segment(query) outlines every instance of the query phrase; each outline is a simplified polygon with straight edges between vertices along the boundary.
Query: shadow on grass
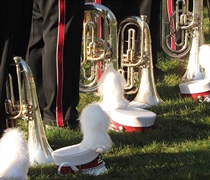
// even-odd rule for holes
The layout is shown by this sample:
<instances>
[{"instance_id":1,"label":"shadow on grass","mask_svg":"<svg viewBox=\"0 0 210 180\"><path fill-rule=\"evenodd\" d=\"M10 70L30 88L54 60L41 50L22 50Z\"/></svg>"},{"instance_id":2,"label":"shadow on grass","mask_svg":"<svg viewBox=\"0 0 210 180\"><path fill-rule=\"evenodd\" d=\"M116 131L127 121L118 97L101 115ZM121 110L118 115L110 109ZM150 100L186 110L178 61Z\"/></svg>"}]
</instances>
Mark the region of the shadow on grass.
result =
<instances>
[{"instance_id":1,"label":"shadow on grass","mask_svg":"<svg viewBox=\"0 0 210 180\"><path fill-rule=\"evenodd\" d=\"M138 154L130 155L126 156L126 154L105 159L107 166L108 170L108 175L110 179L199 179L197 178L210 179L210 172L208 166L210 163L210 151L191 151L193 152L173 153L158 153ZM103 176L105 177L101 179L103 179L108 176Z\"/></svg>"},{"instance_id":2,"label":"shadow on grass","mask_svg":"<svg viewBox=\"0 0 210 180\"><path fill-rule=\"evenodd\" d=\"M113 180L140 180L153 179L158 180L171 179L175 180L176 179L210 179L210 173L209 169L210 159L210 151L188 151L190 152L168 153L147 153L127 155L127 154L122 155L118 155L110 157L103 157L106 164L107 171L106 173L96 177L85 175L78 174L72 175L73 174L61 176L57 175L57 171L55 166L46 166L30 168L29 175L31 180L36 179L45 179L43 180L58 179L62 180L69 179L75 179L90 180L94 179Z\"/></svg>"}]
</instances>

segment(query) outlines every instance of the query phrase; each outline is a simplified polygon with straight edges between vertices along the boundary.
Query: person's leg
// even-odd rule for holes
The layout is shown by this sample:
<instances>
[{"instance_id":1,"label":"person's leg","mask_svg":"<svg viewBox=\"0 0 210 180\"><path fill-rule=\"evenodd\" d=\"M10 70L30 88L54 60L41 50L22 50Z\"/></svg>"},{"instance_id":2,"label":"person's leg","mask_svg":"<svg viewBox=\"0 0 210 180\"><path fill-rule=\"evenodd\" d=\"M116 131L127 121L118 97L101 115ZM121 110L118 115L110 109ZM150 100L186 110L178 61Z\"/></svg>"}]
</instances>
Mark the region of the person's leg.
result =
<instances>
[{"instance_id":1,"label":"person's leg","mask_svg":"<svg viewBox=\"0 0 210 180\"><path fill-rule=\"evenodd\" d=\"M151 41L152 54L153 68L155 79L156 81L158 76L162 74L162 71L161 70L157 68L157 56L158 52L160 49L160 22L160 15L161 1L159 0L153 0L155 1L149 0L141 0L140 3L140 15L146 15L148 16L147 21L148 24L150 29Z\"/></svg>"},{"instance_id":2,"label":"person's leg","mask_svg":"<svg viewBox=\"0 0 210 180\"><path fill-rule=\"evenodd\" d=\"M21 29L21 20L25 17L23 13L22 15L23 5L24 1L16 0L12 1L0 1L0 38L0 91L0 137L6 127L6 119L5 104L4 104L6 97L6 87L5 89L6 84L6 80L8 73L9 65L13 60L13 56L15 55L19 55L19 53L25 54L24 48L24 42L22 42L23 38L22 40L23 35L29 34L27 29ZM30 22L26 21L27 26ZM23 40L27 41L27 37Z\"/></svg>"},{"instance_id":3,"label":"person's leg","mask_svg":"<svg viewBox=\"0 0 210 180\"><path fill-rule=\"evenodd\" d=\"M44 42L42 36L43 34L42 29L42 25L43 21L42 16L39 5L38 4L36 0L34 0L33 9L32 20L30 36L26 58L26 62L27 62L33 74L34 79L36 87L39 105L42 116L43 114L43 110L46 105L45 97L44 92L43 84L42 65L42 51L44 46Z\"/></svg>"},{"instance_id":4,"label":"person's leg","mask_svg":"<svg viewBox=\"0 0 210 180\"><path fill-rule=\"evenodd\" d=\"M81 46L84 5L84 0L70 1L66 1L65 8L65 42L62 50L62 54L57 53L57 42L59 41L58 30L58 17L59 10L58 1L54 0L48 1L37 0L35 6L32 30L32 40L29 45L29 55L28 59L33 66L32 70L34 73L37 85L41 87L43 78L43 88L46 101L46 105L43 111L43 118L45 123L56 125L59 118L56 109L62 114L65 124L69 123L71 125L78 118L78 114L76 107L79 101L79 85L80 63ZM58 71L56 63L60 62L63 70ZM40 96L41 90L37 89ZM57 79L63 81L58 83ZM44 102L42 98L38 100ZM43 33L43 40L42 36Z\"/></svg>"},{"instance_id":5,"label":"person's leg","mask_svg":"<svg viewBox=\"0 0 210 180\"><path fill-rule=\"evenodd\" d=\"M8 69L9 63L8 59L10 59L12 58L10 48L10 40L8 40L4 42L4 44L1 48L1 52L0 69L0 75L1 73L0 80L0 118L0 138L3 133L3 132L6 128L6 117L5 108L5 104L4 104L6 96L5 88L6 82L5 84L6 78L7 73L8 75ZM1 32L1 37L3 37L2 34ZM2 44L2 41L1 42Z\"/></svg>"},{"instance_id":6,"label":"person's leg","mask_svg":"<svg viewBox=\"0 0 210 180\"><path fill-rule=\"evenodd\" d=\"M150 20L149 24L151 37L152 45L152 49L153 63L155 75L159 73L160 70L156 67L157 63L157 54L158 50L160 50L160 19L160 15L161 1L159 0L155 0L157 1L152 1L151 11Z\"/></svg>"},{"instance_id":7,"label":"person's leg","mask_svg":"<svg viewBox=\"0 0 210 180\"><path fill-rule=\"evenodd\" d=\"M138 4L138 0L122 0L121 5L120 16L119 23L123 20L130 16L139 16Z\"/></svg>"},{"instance_id":8,"label":"person's leg","mask_svg":"<svg viewBox=\"0 0 210 180\"><path fill-rule=\"evenodd\" d=\"M151 9L152 4L152 0L139 0L139 16L144 15L148 16L147 17L147 21L145 21L149 24L150 23Z\"/></svg>"},{"instance_id":9,"label":"person's leg","mask_svg":"<svg viewBox=\"0 0 210 180\"><path fill-rule=\"evenodd\" d=\"M79 101L79 90L80 70L80 66L81 60L80 60L82 40L83 19L84 17L84 0L78 0L76 1L66 1L66 23L65 40L63 52L64 52L63 61L63 69L64 73L63 80L63 114L64 122L68 124L70 127L74 128L78 122L77 120L78 118L78 113L76 107L78 105Z\"/></svg>"},{"instance_id":10,"label":"person's leg","mask_svg":"<svg viewBox=\"0 0 210 180\"><path fill-rule=\"evenodd\" d=\"M57 61L56 57L56 53L58 34L58 25L59 11L58 0L42 1L44 0L37 0L40 12L41 12L42 18L43 20L41 28L42 28L42 32L44 45L41 53L42 61L42 74L43 86L46 103L46 105L43 111L43 117L44 123L49 124L58 125L56 119L57 121L56 112L57 105L56 102L58 85L57 87L56 63Z\"/></svg>"},{"instance_id":11,"label":"person's leg","mask_svg":"<svg viewBox=\"0 0 210 180\"><path fill-rule=\"evenodd\" d=\"M1 45L0 48L1 57L0 62L0 95L0 118L1 116L0 125L0 138L3 133L3 132L6 128L6 115L5 111L4 102L6 97L5 94L6 94L5 90L5 86L6 76L8 73L9 59L13 58L12 57L11 48L11 38L10 40L11 33L10 31L12 30L9 24L6 23L10 22L12 23L11 18L12 20L12 15L8 16L8 14L6 13L10 12L10 8L8 3L5 3L5 1L0 1L0 14L1 12L0 21L0 45Z\"/></svg>"},{"instance_id":12,"label":"person's leg","mask_svg":"<svg viewBox=\"0 0 210 180\"><path fill-rule=\"evenodd\" d=\"M119 25L119 22L121 19L120 15L121 16L122 0L102 0L102 4L107 7L112 11L116 18Z\"/></svg>"},{"instance_id":13,"label":"person's leg","mask_svg":"<svg viewBox=\"0 0 210 180\"><path fill-rule=\"evenodd\" d=\"M14 54L20 56L25 60L26 56L27 49L29 40L31 24L32 8L33 4L33 0L22 0L22 6L20 10L19 9L19 13L21 16L20 20L18 22L18 26L14 29L16 29L15 32L17 34L17 38L16 43L14 49Z\"/></svg>"}]
</instances>

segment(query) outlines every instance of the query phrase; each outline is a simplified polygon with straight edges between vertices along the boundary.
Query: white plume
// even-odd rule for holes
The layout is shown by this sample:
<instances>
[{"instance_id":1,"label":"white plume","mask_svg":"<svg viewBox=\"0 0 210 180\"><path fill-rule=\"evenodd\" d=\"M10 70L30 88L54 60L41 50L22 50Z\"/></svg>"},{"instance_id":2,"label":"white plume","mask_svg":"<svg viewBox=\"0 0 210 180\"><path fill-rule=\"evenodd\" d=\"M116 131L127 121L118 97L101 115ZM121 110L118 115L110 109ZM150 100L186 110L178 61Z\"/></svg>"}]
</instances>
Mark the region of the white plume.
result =
<instances>
[{"instance_id":1,"label":"white plume","mask_svg":"<svg viewBox=\"0 0 210 180\"><path fill-rule=\"evenodd\" d=\"M107 68L104 72L99 82L98 92L100 97L101 97L101 105L104 110L124 109L129 105L129 101L124 98L124 92L125 80L119 72L115 70L112 63L110 63L107 67Z\"/></svg>"},{"instance_id":2,"label":"white plume","mask_svg":"<svg viewBox=\"0 0 210 180\"><path fill-rule=\"evenodd\" d=\"M83 134L83 139L81 143L81 147L84 149L92 149L100 153L108 151L112 146L112 141L109 135L108 136L108 132L110 125L110 119L108 115L103 111L99 104L88 104L83 110L80 117L81 129L81 130Z\"/></svg>"},{"instance_id":3,"label":"white plume","mask_svg":"<svg viewBox=\"0 0 210 180\"><path fill-rule=\"evenodd\" d=\"M16 128L10 128L6 129L1 139L0 140L0 179L5 180L27 180L27 174L29 167L29 155L27 142L24 134L20 129Z\"/></svg>"},{"instance_id":4,"label":"white plume","mask_svg":"<svg viewBox=\"0 0 210 180\"><path fill-rule=\"evenodd\" d=\"M206 44L204 44L200 46L199 51L199 62L201 66L201 67L205 69L205 73L204 78L210 78L210 45Z\"/></svg>"}]
</instances>

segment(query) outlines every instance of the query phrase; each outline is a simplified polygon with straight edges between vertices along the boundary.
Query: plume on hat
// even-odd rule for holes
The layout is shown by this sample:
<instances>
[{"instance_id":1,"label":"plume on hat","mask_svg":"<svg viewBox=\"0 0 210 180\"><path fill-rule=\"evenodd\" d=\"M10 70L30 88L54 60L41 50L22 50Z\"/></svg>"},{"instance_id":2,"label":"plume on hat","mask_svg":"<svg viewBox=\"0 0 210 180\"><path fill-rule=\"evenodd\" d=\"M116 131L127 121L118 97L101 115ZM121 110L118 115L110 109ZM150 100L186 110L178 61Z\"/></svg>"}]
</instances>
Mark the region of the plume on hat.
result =
<instances>
[{"instance_id":1,"label":"plume on hat","mask_svg":"<svg viewBox=\"0 0 210 180\"><path fill-rule=\"evenodd\" d=\"M110 125L110 119L108 115L104 112L100 106L101 105L94 103L96 104L90 104L85 107L81 113L80 118L81 132L82 130L83 135L83 139L81 143L81 147L84 149L92 149L100 153L103 153L109 150L112 146L112 141L109 135L108 136L108 132Z\"/></svg>"},{"instance_id":2,"label":"plume on hat","mask_svg":"<svg viewBox=\"0 0 210 180\"><path fill-rule=\"evenodd\" d=\"M204 44L200 46L199 51L199 62L201 66L201 67L205 69L204 78L210 78L210 45L206 44Z\"/></svg>"},{"instance_id":3,"label":"plume on hat","mask_svg":"<svg viewBox=\"0 0 210 180\"><path fill-rule=\"evenodd\" d=\"M104 110L125 109L129 105L129 101L125 99L124 94L125 79L123 77L119 72L115 70L112 63L110 63L107 67L107 68L104 72L99 82L98 91L99 95L101 98L101 105Z\"/></svg>"},{"instance_id":4,"label":"plume on hat","mask_svg":"<svg viewBox=\"0 0 210 180\"><path fill-rule=\"evenodd\" d=\"M9 128L7 129L6 129L1 139L0 140L0 157L1 155L0 162L0 180L13 180L11 179L18 180L27 180L27 174L29 166L29 155L27 142L23 131L22 131L18 128Z\"/></svg>"}]
</instances>

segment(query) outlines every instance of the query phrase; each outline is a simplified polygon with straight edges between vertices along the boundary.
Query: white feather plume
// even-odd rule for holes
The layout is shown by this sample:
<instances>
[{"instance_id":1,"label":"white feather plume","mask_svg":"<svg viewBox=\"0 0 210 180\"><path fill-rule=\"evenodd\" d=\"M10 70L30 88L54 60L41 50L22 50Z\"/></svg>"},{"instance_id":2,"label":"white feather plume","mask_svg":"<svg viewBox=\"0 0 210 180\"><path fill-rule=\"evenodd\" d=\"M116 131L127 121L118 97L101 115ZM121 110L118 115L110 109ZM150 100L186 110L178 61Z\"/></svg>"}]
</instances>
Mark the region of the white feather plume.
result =
<instances>
[{"instance_id":1,"label":"white feather plume","mask_svg":"<svg viewBox=\"0 0 210 180\"><path fill-rule=\"evenodd\" d=\"M27 180L27 174L29 166L29 155L27 141L26 141L24 133L18 128L9 128L7 129L6 129L0 141L0 179L7 180Z\"/></svg>"},{"instance_id":2,"label":"white feather plume","mask_svg":"<svg viewBox=\"0 0 210 180\"><path fill-rule=\"evenodd\" d=\"M206 44L204 44L200 46L199 51L199 62L202 68L204 68L205 72L204 78L210 78L210 45Z\"/></svg>"},{"instance_id":3,"label":"white feather plume","mask_svg":"<svg viewBox=\"0 0 210 180\"><path fill-rule=\"evenodd\" d=\"M91 149L96 151L100 153L108 151L112 146L112 141L108 133L109 128L110 124L110 119L108 115L103 111L99 104L88 104L83 110L80 117L81 129L81 130L83 134L83 139L81 143L81 147L84 149Z\"/></svg>"},{"instance_id":4,"label":"white feather plume","mask_svg":"<svg viewBox=\"0 0 210 180\"><path fill-rule=\"evenodd\" d=\"M107 68L104 72L99 82L98 91L99 95L101 98L101 105L104 110L106 110L123 109L127 108L129 104L129 101L124 98L124 92L125 80L119 72L115 70L112 63L110 63L107 67Z\"/></svg>"}]
</instances>

